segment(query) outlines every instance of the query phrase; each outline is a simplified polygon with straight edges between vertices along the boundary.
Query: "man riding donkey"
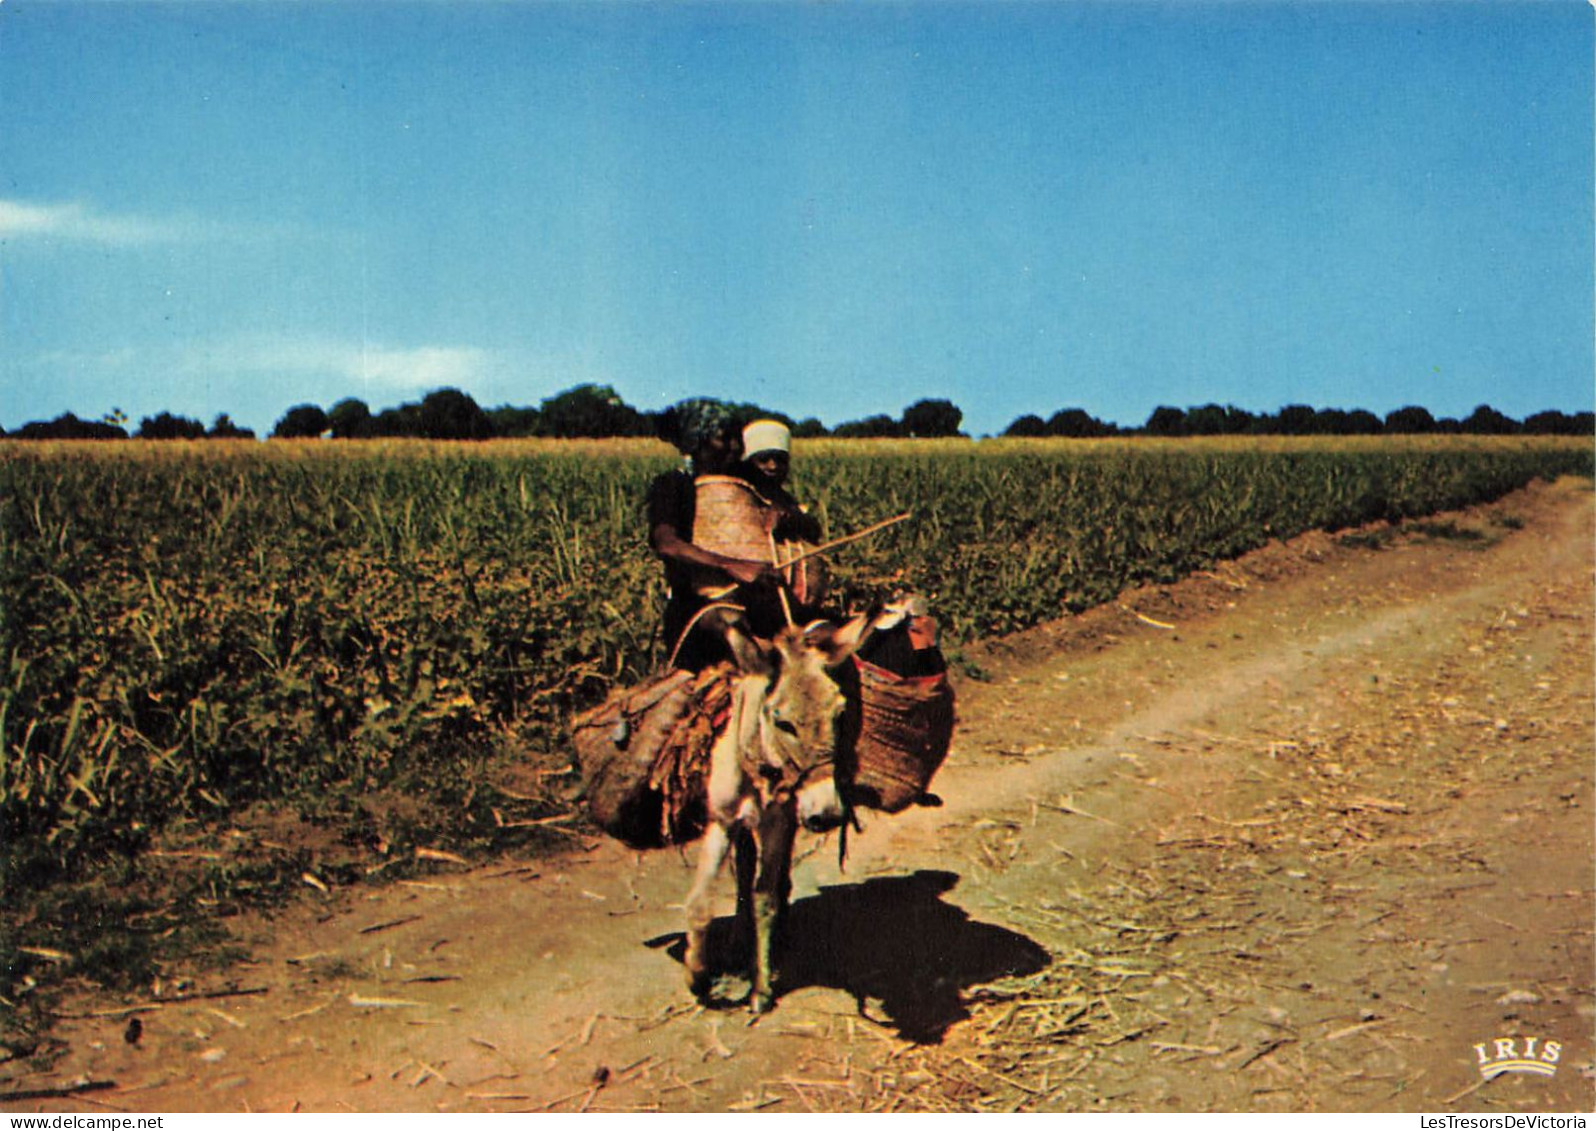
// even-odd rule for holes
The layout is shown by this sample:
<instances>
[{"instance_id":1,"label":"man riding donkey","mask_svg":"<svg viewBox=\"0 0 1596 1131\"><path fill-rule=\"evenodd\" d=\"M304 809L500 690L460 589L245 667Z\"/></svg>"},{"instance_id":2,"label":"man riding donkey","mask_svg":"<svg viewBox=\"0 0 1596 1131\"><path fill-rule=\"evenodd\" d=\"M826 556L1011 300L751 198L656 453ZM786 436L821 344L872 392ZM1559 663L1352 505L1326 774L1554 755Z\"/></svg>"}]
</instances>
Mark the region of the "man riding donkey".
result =
<instances>
[{"instance_id":1,"label":"man riding donkey","mask_svg":"<svg viewBox=\"0 0 1596 1131\"><path fill-rule=\"evenodd\" d=\"M697 672L733 658L725 642L728 629L767 642L783 630L847 619L824 605L827 581L823 557L806 555L822 537L821 525L786 489L791 469L791 431L780 421L759 418L739 431L733 409L717 401L697 398L679 403L664 413L662 432L686 458L684 468L657 476L648 493L648 528L651 547L664 564L669 593L662 623L667 667ZM936 700L936 709L905 708L920 716L913 735L900 733L888 739L945 753L951 724L951 694L934 624L918 597L879 607L872 612L873 629L857 652L853 669L842 674L856 701L863 699L866 756L886 753L874 744L880 730L901 727L880 715L884 701L902 692ZM864 803L892 813L910 803L931 801L914 782L924 767L910 764L891 782L867 771L860 775L858 795Z\"/></svg>"},{"instance_id":2,"label":"man riding donkey","mask_svg":"<svg viewBox=\"0 0 1596 1131\"><path fill-rule=\"evenodd\" d=\"M800 826L816 833L847 826L853 804L893 813L915 802L935 803L923 790L948 750L954 721L952 692L934 645L921 631L935 625L906 601L844 619L821 615L826 580L817 554L898 521L893 519L815 548L821 529L786 490L791 434L779 421L757 421L740 433L729 406L694 398L664 413L667 436L688 459L686 468L657 476L647 496L648 543L664 565L669 593L664 615L664 642L671 655L661 670L636 688L618 688L605 703L573 719L572 732L589 812L602 829L636 848L683 844L703 836L698 875L689 898L684 964L695 995L710 1001L716 968L707 952L711 885L729 851L737 856L738 922L752 944L750 1005L760 1012L775 1001L773 941L790 893L793 836ZM936 673L923 676L908 670L932 656Z\"/></svg>"},{"instance_id":3,"label":"man riding donkey","mask_svg":"<svg viewBox=\"0 0 1596 1131\"><path fill-rule=\"evenodd\" d=\"M758 420L741 430L729 405L697 397L677 404L664 414L663 432L686 458L686 467L657 476L646 495L649 545L664 564L668 594L662 628L670 666L696 671L728 657L722 639L728 619L741 619L751 636L772 639L784 624L803 624L819 618L821 593L782 575L774 555L776 547L819 541L820 526L785 489L790 457L790 431L777 420ZM713 515L704 514L699 499L716 508Z\"/></svg>"}]
</instances>

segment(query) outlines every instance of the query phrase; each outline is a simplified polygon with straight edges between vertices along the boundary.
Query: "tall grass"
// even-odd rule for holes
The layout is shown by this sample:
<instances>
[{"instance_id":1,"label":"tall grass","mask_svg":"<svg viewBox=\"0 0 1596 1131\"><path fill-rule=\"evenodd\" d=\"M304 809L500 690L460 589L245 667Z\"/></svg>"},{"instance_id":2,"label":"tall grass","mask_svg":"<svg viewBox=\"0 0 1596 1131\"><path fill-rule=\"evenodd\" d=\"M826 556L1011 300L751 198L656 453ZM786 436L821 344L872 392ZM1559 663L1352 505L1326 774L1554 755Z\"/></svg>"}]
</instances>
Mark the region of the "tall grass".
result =
<instances>
[{"instance_id":1,"label":"tall grass","mask_svg":"<svg viewBox=\"0 0 1596 1131\"><path fill-rule=\"evenodd\" d=\"M0 445L0 826L6 886L35 884L82 860L134 854L171 819L220 816L257 801L308 805L400 784L419 793L468 790L486 750L507 738L550 771L565 763L560 733L571 711L648 672L664 652L655 632L663 595L659 569L644 547L642 499L648 480L675 460L662 444L630 441L448 445L418 442ZM1412 517L1496 497L1539 476L1593 473L1588 442L1454 439L1417 441L1021 442L808 442L795 453L795 488L836 535L906 509L916 517L836 555L836 596L856 603L898 587L927 593L955 641L1016 629L1109 599L1130 583L1171 578L1305 529Z\"/></svg>"}]
</instances>

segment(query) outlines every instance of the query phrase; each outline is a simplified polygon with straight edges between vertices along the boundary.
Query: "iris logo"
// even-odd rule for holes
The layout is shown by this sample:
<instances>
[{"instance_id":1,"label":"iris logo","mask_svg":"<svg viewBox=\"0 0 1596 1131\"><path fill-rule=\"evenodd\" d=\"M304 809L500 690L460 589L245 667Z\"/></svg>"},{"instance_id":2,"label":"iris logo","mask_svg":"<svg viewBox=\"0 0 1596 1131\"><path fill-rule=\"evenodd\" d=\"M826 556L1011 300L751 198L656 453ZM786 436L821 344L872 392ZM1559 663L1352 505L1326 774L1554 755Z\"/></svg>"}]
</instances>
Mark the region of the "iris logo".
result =
<instances>
[{"instance_id":1,"label":"iris logo","mask_svg":"<svg viewBox=\"0 0 1596 1131\"><path fill-rule=\"evenodd\" d=\"M1499 1038L1490 1042L1476 1044L1472 1047L1476 1053L1480 1072L1483 1078L1489 1080L1507 1072L1533 1074L1551 1077L1556 1073L1562 1047L1558 1041L1547 1041L1543 1044L1535 1037Z\"/></svg>"}]
</instances>

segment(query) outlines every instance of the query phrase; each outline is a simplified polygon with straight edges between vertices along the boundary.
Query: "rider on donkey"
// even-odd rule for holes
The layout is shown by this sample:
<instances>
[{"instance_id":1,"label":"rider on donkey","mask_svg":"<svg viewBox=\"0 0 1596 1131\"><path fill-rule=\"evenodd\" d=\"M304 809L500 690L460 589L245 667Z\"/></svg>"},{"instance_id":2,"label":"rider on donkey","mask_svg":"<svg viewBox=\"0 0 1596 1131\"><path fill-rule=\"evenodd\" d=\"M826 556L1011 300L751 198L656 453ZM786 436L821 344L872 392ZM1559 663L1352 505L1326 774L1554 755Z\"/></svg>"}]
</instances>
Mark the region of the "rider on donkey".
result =
<instances>
[{"instance_id":1,"label":"rider on donkey","mask_svg":"<svg viewBox=\"0 0 1596 1131\"><path fill-rule=\"evenodd\" d=\"M713 601L700 592L703 570L718 571L739 588L738 599L758 598L746 603L763 610L776 607L774 593L782 578L770 562L726 556L693 542L697 479L703 476L736 474L742 451L740 430L730 407L714 400L695 398L678 403L661 415L662 433L686 458L686 467L658 475L649 488L646 502L649 543L664 564L668 596L663 619L665 648L674 650L674 666L696 672L728 655L718 632L696 630L682 637L697 616Z\"/></svg>"}]
</instances>

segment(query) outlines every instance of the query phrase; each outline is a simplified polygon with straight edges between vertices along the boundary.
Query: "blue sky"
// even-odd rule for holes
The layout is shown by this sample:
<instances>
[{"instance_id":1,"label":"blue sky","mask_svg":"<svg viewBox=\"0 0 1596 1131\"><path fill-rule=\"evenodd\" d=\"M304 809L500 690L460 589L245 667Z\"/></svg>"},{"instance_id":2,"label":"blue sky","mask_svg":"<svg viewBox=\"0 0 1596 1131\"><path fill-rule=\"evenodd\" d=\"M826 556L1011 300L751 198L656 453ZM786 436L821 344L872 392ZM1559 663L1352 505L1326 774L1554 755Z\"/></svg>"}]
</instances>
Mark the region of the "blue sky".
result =
<instances>
[{"instance_id":1,"label":"blue sky","mask_svg":"<svg viewBox=\"0 0 1596 1131\"><path fill-rule=\"evenodd\" d=\"M135 422L164 409L210 422L221 411L264 435L291 405L359 396L377 410L453 385L485 405L528 405L584 381L607 384L644 410L693 394L750 400L833 425L935 396L954 400L973 434L999 432L1018 415L1076 406L1121 425L1140 425L1156 406L1227 403L1262 413L1292 403L1387 412L1410 403L1458 417L1485 402L1513 416L1593 407L1593 10L1581 0L1497 3L899 2L718 3L52 2L6 0L0 13L0 425L122 408Z\"/></svg>"}]
</instances>

